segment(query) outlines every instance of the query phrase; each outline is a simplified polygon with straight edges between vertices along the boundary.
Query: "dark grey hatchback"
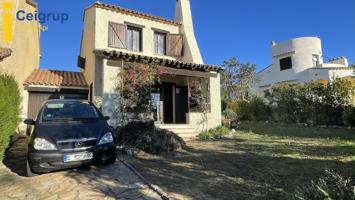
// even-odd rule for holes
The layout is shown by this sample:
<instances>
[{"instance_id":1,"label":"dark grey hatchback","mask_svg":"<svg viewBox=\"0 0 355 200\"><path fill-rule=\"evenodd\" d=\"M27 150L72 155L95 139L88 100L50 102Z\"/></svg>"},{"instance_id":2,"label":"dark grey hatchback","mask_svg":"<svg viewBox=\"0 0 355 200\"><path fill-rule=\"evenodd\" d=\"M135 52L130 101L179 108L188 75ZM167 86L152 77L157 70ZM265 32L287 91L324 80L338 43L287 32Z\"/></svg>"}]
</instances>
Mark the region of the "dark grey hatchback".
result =
<instances>
[{"instance_id":1,"label":"dark grey hatchback","mask_svg":"<svg viewBox=\"0 0 355 200\"><path fill-rule=\"evenodd\" d=\"M111 164L115 162L116 158L116 148L114 142L113 136L107 123L108 117L104 117L101 113L91 102L76 100L49 100L43 106L39 113L36 122L32 119L27 119L23 122L29 125L34 125L34 129L28 145L27 164L27 172L29 176L60 170L73 168L85 165L104 164Z\"/></svg>"}]
</instances>

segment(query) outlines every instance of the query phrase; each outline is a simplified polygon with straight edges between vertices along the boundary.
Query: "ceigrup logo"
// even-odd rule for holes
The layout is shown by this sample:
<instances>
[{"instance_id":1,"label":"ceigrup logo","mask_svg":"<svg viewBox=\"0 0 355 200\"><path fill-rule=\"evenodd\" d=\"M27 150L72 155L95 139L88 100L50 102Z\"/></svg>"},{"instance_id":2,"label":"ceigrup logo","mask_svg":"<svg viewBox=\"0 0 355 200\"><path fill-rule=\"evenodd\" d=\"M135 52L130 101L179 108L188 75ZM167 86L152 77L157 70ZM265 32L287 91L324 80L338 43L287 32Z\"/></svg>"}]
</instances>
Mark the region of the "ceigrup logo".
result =
<instances>
[{"instance_id":1,"label":"ceigrup logo","mask_svg":"<svg viewBox=\"0 0 355 200\"><path fill-rule=\"evenodd\" d=\"M13 5L12 1L8 1L4 0L2 5L3 11L2 15L3 27L3 40L8 43L10 43L12 40L13 34L12 36L13 22Z\"/></svg>"},{"instance_id":2,"label":"ceigrup logo","mask_svg":"<svg viewBox=\"0 0 355 200\"><path fill-rule=\"evenodd\" d=\"M23 22L29 22L36 21L40 24L40 28L43 32L48 30L48 25L44 25L49 21L58 22L62 24L63 23L69 20L69 14L67 13L39 12L37 10L30 12L23 10L19 9L14 12L14 5L12 0L1 0L2 4L2 11L1 15L2 19L2 38L5 43L11 43L13 39L13 26L14 19L20 23ZM26 26L22 26L22 28L31 28L31 26L37 26L34 24L26 24Z\"/></svg>"}]
</instances>

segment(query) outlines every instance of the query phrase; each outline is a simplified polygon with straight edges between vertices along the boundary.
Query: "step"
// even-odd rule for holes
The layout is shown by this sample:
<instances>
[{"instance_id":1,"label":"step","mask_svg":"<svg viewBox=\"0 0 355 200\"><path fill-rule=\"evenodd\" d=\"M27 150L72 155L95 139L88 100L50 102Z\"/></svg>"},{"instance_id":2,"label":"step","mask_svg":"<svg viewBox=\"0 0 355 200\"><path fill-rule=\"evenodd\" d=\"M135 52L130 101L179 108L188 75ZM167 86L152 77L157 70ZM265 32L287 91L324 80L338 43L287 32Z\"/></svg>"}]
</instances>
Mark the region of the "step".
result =
<instances>
[{"instance_id":1,"label":"step","mask_svg":"<svg viewBox=\"0 0 355 200\"><path fill-rule=\"evenodd\" d=\"M188 128L193 128L188 124L156 124L156 127L166 129L171 129L169 128L173 129Z\"/></svg>"},{"instance_id":2,"label":"step","mask_svg":"<svg viewBox=\"0 0 355 200\"><path fill-rule=\"evenodd\" d=\"M196 133L194 128L187 124L156 124L156 127L164 129L166 129L175 133L185 140L190 140L197 137L198 135L198 133Z\"/></svg>"},{"instance_id":3,"label":"step","mask_svg":"<svg viewBox=\"0 0 355 200\"><path fill-rule=\"evenodd\" d=\"M193 140L193 139L197 138L198 134L194 133L190 134L177 134L185 141Z\"/></svg>"}]
</instances>

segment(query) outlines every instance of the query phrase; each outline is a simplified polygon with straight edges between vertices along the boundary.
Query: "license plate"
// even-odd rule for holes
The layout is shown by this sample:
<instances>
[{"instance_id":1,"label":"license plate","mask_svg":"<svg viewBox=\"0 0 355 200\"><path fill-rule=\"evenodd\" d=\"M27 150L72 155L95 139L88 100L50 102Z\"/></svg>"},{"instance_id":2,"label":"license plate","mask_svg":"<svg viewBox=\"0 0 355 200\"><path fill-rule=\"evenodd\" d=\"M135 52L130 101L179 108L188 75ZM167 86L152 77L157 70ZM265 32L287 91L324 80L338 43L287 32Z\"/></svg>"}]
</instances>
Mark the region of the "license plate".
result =
<instances>
[{"instance_id":1,"label":"license plate","mask_svg":"<svg viewBox=\"0 0 355 200\"><path fill-rule=\"evenodd\" d=\"M89 160L93 158L93 153L91 152L84 152L80 153L70 154L64 155L64 162L71 162L78 161Z\"/></svg>"}]
</instances>

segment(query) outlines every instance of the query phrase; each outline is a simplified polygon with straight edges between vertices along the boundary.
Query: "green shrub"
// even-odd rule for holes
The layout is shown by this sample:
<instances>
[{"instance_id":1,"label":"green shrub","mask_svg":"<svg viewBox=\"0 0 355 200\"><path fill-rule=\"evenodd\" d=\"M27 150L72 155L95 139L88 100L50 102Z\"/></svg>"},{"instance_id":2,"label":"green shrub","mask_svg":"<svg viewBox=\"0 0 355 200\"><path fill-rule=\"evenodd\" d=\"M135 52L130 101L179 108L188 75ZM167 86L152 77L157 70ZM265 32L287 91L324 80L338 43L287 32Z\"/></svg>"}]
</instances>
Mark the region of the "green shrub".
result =
<instances>
[{"instance_id":1,"label":"green shrub","mask_svg":"<svg viewBox=\"0 0 355 200\"><path fill-rule=\"evenodd\" d=\"M134 121L129 123L125 126L120 128L116 131L116 136L118 143L126 148L134 148L142 150L148 153L157 154L166 153L170 153L175 151L180 148L185 148L186 145L182 138L170 131L163 129L156 128L153 121L144 122L140 121Z\"/></svg>"},{"instance_id":2,"label":"green shrub","mask_svg":"<svg viewBox=\"0 0 355 200\"><path fill-rule=\"evenodd\" d=\"M11 76L4 74L0 74L0 161L3 160L5 151L8 146L11 135L15 133L17 127L19 122L20 103L21 99L17 83L13 76Z\"/></svg>"},{"instance_id":3,"label":"green shrub","mask_svg":"<svg viewBox=\"0 0 355 200\"><path fill-rule=\"evenodd\" d=\"M272 90L267 92L267 102L259 97L253 97L248 100L225 100L225 108L223 115L228 123L232 124L230 120L234 117L232 111L236 113L236 121L268 121L286 123L306 123L312 125L322 125L355 126L355 108L351 104L355 95L355 79L344 79L336 78L331 81L322 80L306 83L304 85L291 83L287 83L277 84L273 86Z\"/></svg>"},{"instance_id":4,"label":"green shrub","mask_svg":"<svg viewBox=\"0 0 355 200\"><path fill-rule=\"evenodd\" d=\"M219 126L219 127L205 131L204 131L199 134L199 138L203 140L211 140L220 139L229 134L231 130L223 126Z\"/></svg>"},{"instance_id":5,"label":"green shrub","mask_svg":"<svg viewBox=\"0 0 355 200\"><path fill-rule=\"evenodd\" d=\"M248 101L244 100L239 100L241 101L237 101L236 112L238 121L255 121L255 116L254 116L252 111L251 110L250 103Z\"/></svg>"},{"instance_id":6,"label":"green shrub","mask_svg":"<svg viewBox=\"0 0 355 200\"><path fill-rule=\"evenodd\" d=\"M300 90L301 86L298 84L280 84L274 86L271 93L269 97L270 104L274 104L277 105L273 108L274 114L276 121L289 123L292 122L299 122L300 111L301 111L299 99Z\"/></svg>"},{"instance_id":7,"label":"green shrub","mask_svg":"<svg viewBox=\"0 0 355 200\"><path fill-rule=\"evenodd\" d=\"M254 97L250 100L249 104L250 110L253 116L253 119L256 121L265 121L269 120L269 119L271 115L271 111L270 107L266 105L264 101L259 97Z\"/></svg>"},{"instance_id":8,"label":"green shrub","mask_svg":"<svg viewBox=\"0 0 355 200\"><path fill-rule=\"evenodd\" d=\"M252 97L249 101L244 100L236 101L235 112L237 116L237 120L240 121L268 121L271 115L271 110L269 106L259 97L254 96L256 97Z\"/></svg>"},{"instance_id":9,"label":"green shrub","mask_svg":"<svg viewBox=\"0 0 355 200\"><path fill-rule=\"evenodd\" d=\"M355 127L355 107L353 106L348 106L350 107L346 108L342 114L343 123L348 126Z\"/></svg>"},{"instance_id":10,"label":"green shrub","mask_svg":"<svg viewBox=\"0 0 355 200\"><path fill-rule=\"evenodd\" d=\"M237 118L237 114L231 109L225 109L222 113L222 114L224 117L225 118L231 121L235 121Z\"/></svg>"},{"instance_id":11,"label":"green shrub","mask_svg":"<svg viewBox=\"0 0 355 200\"><path fill-rule=\"evenodd\" d=\"M296 199L305 200L355 200L355 192L353 188L350 183L350 178L346 179L334 172L330 170L326 170L324 178L320 178L316 183L312 181L310 186L306 186L301 188L297 191L295 195Z\"/></svg>"}]
</instances>

